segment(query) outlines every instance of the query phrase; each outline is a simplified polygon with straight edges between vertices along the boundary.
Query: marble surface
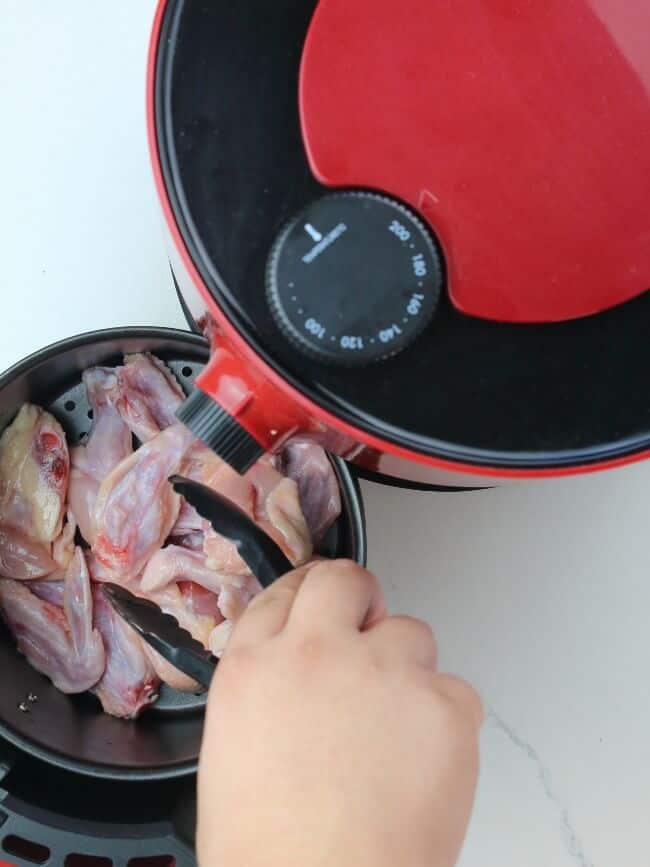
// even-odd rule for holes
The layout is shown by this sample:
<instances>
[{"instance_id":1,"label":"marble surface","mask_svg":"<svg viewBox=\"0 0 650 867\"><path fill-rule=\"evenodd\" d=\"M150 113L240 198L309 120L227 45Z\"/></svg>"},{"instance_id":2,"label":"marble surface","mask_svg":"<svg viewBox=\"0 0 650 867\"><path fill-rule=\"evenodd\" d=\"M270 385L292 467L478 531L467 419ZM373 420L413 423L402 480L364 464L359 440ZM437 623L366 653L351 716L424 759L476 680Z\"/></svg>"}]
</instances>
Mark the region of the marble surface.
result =
<instances>
[{"instance_id":1,"label":"marble surface","mask_svg":"<svg viewBox=\"0 0 650 867\"><path fill-rule=\"evenodd\" d=\"M443 666L472 680L483 694L489 714L482 737L482 772L475 812L460 867L647 867L650 861L646 819L650 802L650 691L648 686L650 577L650 463L600 475L517 486L473 494L421 494L365 484L371 566L380 574L393 609L427 618L437 630ZM0 165L2 263L0 289L3 305L0 369L49 342L84 330L122 324L185 325L170 284L146 150L143 107L144 63L153 0L104 4L67 0L65 4L47 4L33 0L0 0L0 87L3 107Z\"/></svg>"}]
</instances>

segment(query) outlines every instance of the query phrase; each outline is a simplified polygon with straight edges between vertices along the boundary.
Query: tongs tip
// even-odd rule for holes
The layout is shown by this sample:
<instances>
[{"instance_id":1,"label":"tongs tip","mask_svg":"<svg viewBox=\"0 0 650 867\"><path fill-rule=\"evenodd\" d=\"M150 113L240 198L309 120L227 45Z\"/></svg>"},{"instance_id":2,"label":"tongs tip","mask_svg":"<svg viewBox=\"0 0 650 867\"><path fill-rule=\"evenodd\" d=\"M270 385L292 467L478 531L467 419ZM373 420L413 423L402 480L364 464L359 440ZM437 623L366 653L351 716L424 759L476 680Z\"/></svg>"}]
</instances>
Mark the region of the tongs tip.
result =
<instances>
[{"instance_id":1,"label":"tongs tip","mask_svg":"<svg viewBox=\"0 0 650 867\"><path fill-rule=\"evenodd\" d=\"M264 587L292 569L292 564L278 544L257 524L251 515L224 495L203 484L176 474L169 476L169 480L174 490L183 496L201 517L209 521L215 531L233 542L243 560Z\"/></svg>"}]
</instances>

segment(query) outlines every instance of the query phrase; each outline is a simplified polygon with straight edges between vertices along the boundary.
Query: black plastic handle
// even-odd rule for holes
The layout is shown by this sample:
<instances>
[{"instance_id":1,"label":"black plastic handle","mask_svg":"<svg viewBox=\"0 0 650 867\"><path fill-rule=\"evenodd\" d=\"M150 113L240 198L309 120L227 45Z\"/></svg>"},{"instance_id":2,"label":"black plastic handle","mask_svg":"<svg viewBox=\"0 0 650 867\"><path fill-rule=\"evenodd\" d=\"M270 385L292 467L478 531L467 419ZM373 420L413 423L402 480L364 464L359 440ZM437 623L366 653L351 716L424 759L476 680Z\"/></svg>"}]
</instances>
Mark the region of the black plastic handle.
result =
<instances>
[{"instance_id":1,"label":"black plastic handle","mask_svg":"<svg viewBox=\"0 0 650 867\"><path fill-rule=\"evenodd\" d=\"M243 475L266 451L245 428L218 403L196 385L188 397L176 412L177 418L197 437L238 472Z\"/></svg>"},{"instance_id":2,"label":"black plastic handle","mask_svg":"<svg viewBox=\"0 0 650 867\"><path fill-rule=\"evenodd\" d=\"M142 824L124 825L82 820L33 806L10 794L2 785L17 758L17 753L0 739L0 862L7 861L16 867L33 867L36 863L50 867L63 867L69 855L109 858L113 867L126 867L133 858L167 858L177 867L196 867L196 860L190 841L181 839L172 820ZM84 780L80 777L77 785L84 786Z\"/></svg>"},{"instance_id":3,"label":"black plastic handle","mask_svg":"<svg viewBox=\"0 0 650 867\"><path fill-rule=\"evenodd\" d=\"M179 867L196 867L196 859L192 850L177 837L171 822L134 826L126 837L124 826L80 821L32 807L9 795L3 796L0 789L0 858L7 859L16 867L34 867L35 863L56 867L62 867L70 855L110 858L113 867L126 867L133 858L169 858L169 863ZM13 852L13 841L18 846L31 845L34 856L26 859Z\"/></svg>"}]
</instances>

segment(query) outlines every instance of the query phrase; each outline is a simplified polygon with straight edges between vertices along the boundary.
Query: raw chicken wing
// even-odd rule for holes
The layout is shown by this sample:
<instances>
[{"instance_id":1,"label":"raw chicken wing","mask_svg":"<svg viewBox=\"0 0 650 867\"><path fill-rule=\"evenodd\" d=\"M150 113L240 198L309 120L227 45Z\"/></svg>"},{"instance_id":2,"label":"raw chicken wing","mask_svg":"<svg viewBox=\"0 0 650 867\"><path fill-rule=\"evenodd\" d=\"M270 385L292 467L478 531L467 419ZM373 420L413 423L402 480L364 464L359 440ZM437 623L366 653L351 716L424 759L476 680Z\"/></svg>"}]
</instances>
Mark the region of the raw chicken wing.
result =
<instances>
[{"instance_id":1,"label":"raw chicken wing","mask_svg":"<svg viewBox=\"0 0 650 867\"><path fill-rule=\"evenodd\" d=\"M175 617L181 626L189 631L193 637L207 648L210 635L216 624L216 618L209 616L195 614L189 610L178 587L172 584L159 591L152 593L147 593L146 597L152 600L165 612ZM160 679L174 689L185 692L198 692L201 688L197 683L177 669L165 660L151 647L143 643L143 648L148 658Z\"/></svg>"},{"instance_id":2,"label":"raw chicken wing","mask_svg":"<svg viewBox=\"0 0 650 867\"><path fill-rule=\"evenodd\" d=\"M212 618L217 622L221 621L222 617L217 595L198 584L192 581L181 580L176 583L182 595L183 601L191 613L195 615L204 615Z\"/></svg>"},{"instance_id":3,"label":"raw chicken wing","mask_svg":"<svg viewBox=\"0 0 650 867\"><path fill-rule=\"evenodd\" d=\"M299 565L307 561L311 555L313 546L307 523L302 512L297 484L292 480L286 478L276 469L271 455L265 455L249 470L246 477L251 481L256 491L255 518L260 526L274 539L294 565Z\"/></svg>"},{"instance_id":4,"label":"raw chicken wing","mask_svg":"<svg viewBox=\"0 0 650 867\"><path fill-rule=\"evenodd\" d=\"M17 641L19 650L25 655L32 666L51 679L56 687L66 693L78 693L93 687L103 674L105 663L104 647L100 636L92 623L92 599L88 574L81 550L77 549L66 573L62 608L33 594L27 584L7 579L0 579L0 610Z\"/></svg>"},{"instance_id":5,"label":"raw chicken wing","mask_svg":"<svg viewBox=\"0 0 650 867\"><path fill-rule=\"evenodd\" d=\"M59 569L66 570L75 552L75 537L77 526L72 512L69 508L66 514L66 519L60 534L52 545L52 556L56 563Z\"/></svg>"},{"instance_id":6,"label":"raw chicken wing","mask_svg":"<svg viewBox=\"0 0 650 867\"><path fill-rule=\"evenodd\" d=\"M266 521L260 519L260 523L283 549L294 566L304 563L311 557L313 546L308 526L301 508L297 485L292 479L284 478L268 496L264 505L260 510L260 518L266 518Z\"/></svg>"},{"instance_id":7,"label":"raw chicken wing","mask_svg":"<svg viewBox=\"0 0 650 867\"><path fill-rule=\"evenodd\" d=\"M159 592L164 588L169 588L176 582L189 581L218 596L218 609L222 617L233 619L239 617L252 597L262 590L260 584L250 573L241 575L222 573L210 568L208 559L205 554L173 545L169 545L152 556L143 573L140 590L148 595ZM200 609L194 608L197 613Z\"/></svg>"},{"instance_id":8,"label":"raw chicken wing","mask_svg":"<svg viewBox=\"0 0 650 867\"><path fill-rule=\"evenodd\" d=\"M113 369L97 367L84 372L83 378L89 402L93 411L93 421L87 443L71 450L72 466L68 497L71 510L75 517L82 536L91 545L94 537L94 509L100 485L113 469L132 452L132 439L130 430L121 417L115 405L119 395L117 374Z\"/></svg>"},{"instance_id":9,"label":"raw chicken wing","mask_svg":"<svg viewBox=\"0 0 650 867\"><path fill-rule=\"evenodd\" d=\"M54 572L57 568L57 564L51 556L50 546L34 540L19 529L9 526L0 525L0 576L9 577L18 580L27 580L40 578Z\"/></svg>"},{"instance_id":10,"label":"raw chicken wing","mask_svg":"<svg viewBox=\"0 0 650 867\"><path fill-rule=\"evenodd\" d=\"M285 475L297 482L301 507L309 528L313 544L318 544L329 528L341 513L341 502L339 485L331 463L322 447L316 443L305 440L293 440L288 443L282 454L282 465Z\"/></svg>"},{"instance_id":11,"label":"raw chicken wing","mask_svg":"<svg viewBox=\"0 0 650 867\"><path fill-rule=\"evenodd\" d=\"M207 567L205 554L172 544L155 552L145 567L140 584L142 591L147 593L161 589L172 583L183 579L195 582L216 595L220 592L223 582L223 575Z\"/></svg>"},{"instance_id":12,"label":"raw chicken wing","mask_svg":"<svg viewBox=\"0 0 650 867\"><path fill-rule=\"evenodd\" d=\"M234 624L232 620L225 620L217 625L210 635L209 640L209 648L213 655L219 658L223 653L232 634Z\"/></svg>"},{"instance_id":13,"label":"raw chicken wing","mask_svg":"<svg viewBox=\"0 0 650 867\"><path fill-rule=\"evenodd\" d=\"M66 569L74 552L74 539L76 525L70 511L60 534L51 546L35 540L17 528L0 525L0 576L10 577L16 580L31 580L46 577L52 581L59 570Z\"/></svg>"},{"instance_id":14,"label":"raw chicken wing","mask_svg":"<svg viewBox=\"0 0 650 867\"><path fill-rule=\"evenodd\" d=\"M40 599L44 600L60 608L64 607L65 580L51 580L48 575L48 580L32 581L27 581L24 585L36 596Z\"/></svg>"},{"instance_id":15,"label":"raw chicken wing","mask_svg":"<svg viewBox=\"0 0 650 867\"><path fill-rule=\"evenodd\" d=\"M52 415L31 404L25 404L0 439L0 574L15 579L34 578L47 574L57 567L51 556L51 543L60 535L69 473L69 456L63 430ZM20 560L24 558L25 566L21 569Z\"/></svg>"},{"instance_id":16,"label":"raw chicken wing","mask_svg":"<svg viewBox=\"0 0 650 867\"><path fill-rule=\"evenodd\" d=\"M254 518L256 495L255 487L248 477L242 476L202 443L196 441L187 454L181 468L182 475L209 487L226 497ZM208 565L212 570L234 574L247 574L249 570L238 553L235 544L214 532L208 521L202 519L190 505L184 502L177 525L172 529L172 537L182 540L192 535L191 543L198 542L198 532L203 533L203 549L208 557ZM191 546L183 541L185 547Z\"/></svg>"},{"instance_id":17,"label":"raw chicken wing","mask_svg":"<svg viewBox=\"0 0 650 867\"><path fill-rule=\"evenodd\" d=\"M115 579L139 574L153 553L163 544L175 522L180 508L180 499L168 482L168 476L177 472L184 454L192 440L191 433L182 425L178 424L167 428L119 464L109 475L100 486L95 507L95 535L93 551L100 563L108 569Z\"/></svg>"},{"instance_id":18,"label":"raw chicken wing","mask_svg":"<svg viewBox=\"0 0 650 867\"><path fill-rule=\"evenodd\" d=\"M65 574L64 603L64 611L69 628L72 646L76 660L76 665L79 676L86 674L88 680L95 684L104 671L105 657L103 643L97 629L93 627L93 604L90 580L84 554L81 548L77 548Z\"/></svg>"},{"instance_id":19,"label":"raw chicken wing","mask_svg":"<svg viewBox=\"0 0 650 867\"><path fill-rule=\"evenodd\" d=\"M218 599L219 609L224 619L236 620L242 615L252 598L261 592L262 588L257 579L250 576L227 576L228 580L223 583Z\"/></svg>"},{"instance_id":20,"label":"raw chicken wing","mask_svg":"<svg viewBox=\"0 0 650 867\"><path fill-rule=\"evenodd\" d=\"M206 446L197 440L188 451L179 472L185 477L205 485L225 496L254 518L255 490L250 480L240 475ZM195 509L183 500L178 520L171 533L172 537L182 539L191 534L195 536L200 533L215 535L210 526L209 522L199 516ZM233 545L228 544L222 566L230 565L238 571L246 570ZM216 556L212 559L221 562L221 558ZM185 547L195 547L189 544Z\"/></svg>"},{"instance_id":21,"label":"raw chicken wing","mask_svg":"<svg viewBox=\"0 0 650 867\"><path fill-rule=\"evenodd\" d=\"M144 651L141 639L135 632L114 610L105 598L100 585L94 585L93 590L94 612L95 622L103 640L106 653L106 667L103 675L93 690L100 700L104 711L114 716L130 719L136 718L143 709L157 699L160 682Z\"/></svg>"},{"instance_id":22,"label":"raw chicken wing","mask_svg":"<svg viewBox=\"0 0 650 867\"><path fill-rule=\"evenodd\" d=\"M118 369L119 389L118 409L128 426L141 442L147 442L162 430L176 422L175 412L184 399L184 393L170 370L162 361L148 353L139 353L126 356L124 366Z\"/></svg>"}]
</instances>

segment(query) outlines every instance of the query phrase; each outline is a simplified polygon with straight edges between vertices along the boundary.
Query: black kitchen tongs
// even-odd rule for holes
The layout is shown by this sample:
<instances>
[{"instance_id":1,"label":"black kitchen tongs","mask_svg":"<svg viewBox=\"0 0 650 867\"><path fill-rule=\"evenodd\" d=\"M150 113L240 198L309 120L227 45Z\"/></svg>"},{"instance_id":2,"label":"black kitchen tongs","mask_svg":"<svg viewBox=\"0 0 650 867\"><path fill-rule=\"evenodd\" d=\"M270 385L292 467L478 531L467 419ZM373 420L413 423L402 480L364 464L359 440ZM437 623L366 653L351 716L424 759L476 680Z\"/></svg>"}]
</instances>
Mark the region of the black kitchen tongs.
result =
<instances>
[{"instance_id":1,"label":"black kitchen tongs","mask_svg":"<svg viewBox=\"0 0 650 867\"><path fill-rule=\"evenodd\" d=\"M209 521L216 532L232 541L235 545L242 559L265 588L294 567L279 547L252 519L249 515L231 501L208 487L175 474L169 479L173 487L201 516ZM172 615L166 614L155 603L137 596L120 585L107 583L102 586L104 594L115 610L165 659L175 667L207 688L214 673L218 660L185 630Z\"/></svg>"},{"instance_id":2,"label":"black kitchen tongs","mask_svg":"<svg viewBox=\"0 0 650 867\"><path fill-rule=\"evenodd\" d=\"M199 515L209 521L216 532L232 541L235 545L242 559L263 587L267 587L281 576L292 570L293 566L278 545L253 520L248 514L227 498L208 487L175 474L169 479L175 491L183 496L189 504L195 508Z\"/></svg>"}]
</instances>

